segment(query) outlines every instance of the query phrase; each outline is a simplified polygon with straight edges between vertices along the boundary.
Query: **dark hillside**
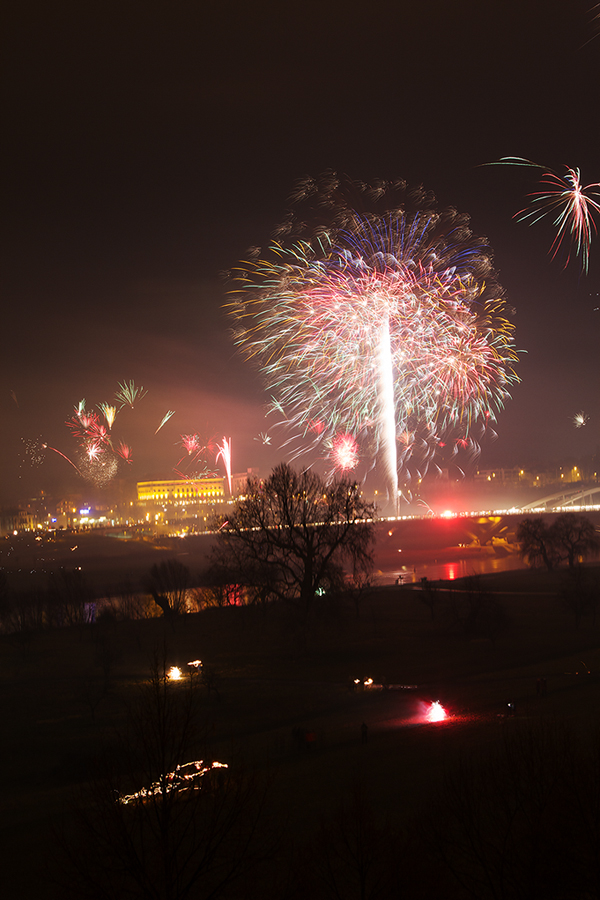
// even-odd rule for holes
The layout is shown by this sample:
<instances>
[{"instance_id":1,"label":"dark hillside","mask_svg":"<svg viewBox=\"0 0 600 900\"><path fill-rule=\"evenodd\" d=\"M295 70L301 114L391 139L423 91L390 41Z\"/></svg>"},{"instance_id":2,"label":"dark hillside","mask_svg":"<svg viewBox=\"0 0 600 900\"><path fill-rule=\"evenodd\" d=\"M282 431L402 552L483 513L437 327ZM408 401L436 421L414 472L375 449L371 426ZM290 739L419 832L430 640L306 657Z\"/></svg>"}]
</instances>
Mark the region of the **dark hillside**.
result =
<instances>
[{"instance_id":1,"label":"dark hillside","mask_svg":"<svg viewBox=\"0 0 600 900\"><path fill-rule=\"evenodd\" d=\"M359 775L365 781L373 807L402 827L434 790L443 769L465 754L495 743L509 723L506 702L515 702L518 720L534 721L540 717L586 726L600 705L600 620L590 612L579 625L559 597L564 573L529 572L489 576L463 586L440 584L433 619L419 591L410 587L375 589L357 606L325 603L308 628L287 610L214 609L178 618L172 626L157 618L141 621L107 621L32 635L26 640L4 635L0 641L0 697L4 727L0 758L4 775L2 827L3 867L6 883L19 886L10 896L43 900L59 895L46 881L38 861L54 854L52 831L57 822L69 821L72 790L92 776L95 762L125 726L127 703L136 685L148 677L153 654L166 652L166 663L186 669L188 661L201 658L209 675L202 700L211 756L234 765L242 760L272 772L274 801L289 810L285 840L307 840L320 815L335 808ZM492 592L506 615L493 637L457 626L455 603L470 600L474 592ZM426 725L423 714L431 700L441 700L451 717L441 725ZM294 735L309 730L316 736L309 753L299 747ZM354 679L370 679L391 689L350 689ZM600 568L587 567L587 576L598 591ZM362 722L368 725L368 745L361 744ZM546 695L538 693L538 679L545 678Z\"/></svg>"}]
</instances>

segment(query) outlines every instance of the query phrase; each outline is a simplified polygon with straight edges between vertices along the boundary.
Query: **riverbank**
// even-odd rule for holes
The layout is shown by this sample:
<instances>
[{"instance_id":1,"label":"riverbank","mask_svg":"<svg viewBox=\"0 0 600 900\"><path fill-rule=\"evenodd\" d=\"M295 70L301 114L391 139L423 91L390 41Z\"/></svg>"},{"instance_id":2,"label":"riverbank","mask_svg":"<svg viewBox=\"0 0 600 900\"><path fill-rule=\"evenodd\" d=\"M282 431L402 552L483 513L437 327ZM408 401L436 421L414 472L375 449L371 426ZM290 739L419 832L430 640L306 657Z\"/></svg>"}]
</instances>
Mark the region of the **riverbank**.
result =
<instances>
[{"instance_id":1,"label":"riverbank","mask_svg":"<svg viewBox=\"0 0 600 900\"><path fill-rule=\"evenodd\" d=\"M114 529L73 532L20 533L0 539L0 570L5 573L12 590L22 592L45 589L50 575L64 569L83 571L87 585L99 596L105 596L125 586L138 588L154 565L167 558L176 558L189 569L193 579L198 580L208 566L216 538L213 533L183 537L159 537L140 530L124 532ZM464 577L527 568L517 553L516 532L523 515L484 515L379 521L375 524L374 571L376 583L392 585L399 581L415 582L426 576L430 580L454 580ZM600 512L588 516L599 528Z\"/></svg>"}]
</instances>

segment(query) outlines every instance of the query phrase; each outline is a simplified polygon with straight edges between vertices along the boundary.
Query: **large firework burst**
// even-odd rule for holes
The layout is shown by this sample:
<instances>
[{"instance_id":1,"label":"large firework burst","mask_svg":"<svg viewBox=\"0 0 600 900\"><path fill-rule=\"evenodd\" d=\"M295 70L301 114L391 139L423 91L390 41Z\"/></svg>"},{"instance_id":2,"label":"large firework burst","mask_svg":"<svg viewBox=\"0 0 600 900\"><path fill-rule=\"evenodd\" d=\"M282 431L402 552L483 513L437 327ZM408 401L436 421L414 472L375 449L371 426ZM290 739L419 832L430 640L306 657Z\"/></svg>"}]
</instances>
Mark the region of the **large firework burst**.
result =
<instances>
[{"instance_id":1,"label":"large firework burst","mask_svg":"<svg viewBox=\"0 0 600 900\"><path fill-rule=\"evenodd\" d=\"M510 384L515 381L513 327L506 317L502 290L497 283L485 240L472 237L467 217L452 210L436 212L432 195L420 190L409 192L403 182L357 185L330 173L318 180L305 180L298 188L299 214L290 216L278 233L284 240L273 245L266 256L244 264L235 275L240 285L229 308L235 320L234 338L247 357L257 362L274 396L273 404L303 443L332 447L340 433L354 436L373 461L382 460L392 498L398 496L398 473L419 445L426 466L444 434L467 440L478 423L486 427L506 401ZM367 211L347 202L352 191ZM317 220L312 227L303 223L316 215Z\"/></svg>"}]
</instances>

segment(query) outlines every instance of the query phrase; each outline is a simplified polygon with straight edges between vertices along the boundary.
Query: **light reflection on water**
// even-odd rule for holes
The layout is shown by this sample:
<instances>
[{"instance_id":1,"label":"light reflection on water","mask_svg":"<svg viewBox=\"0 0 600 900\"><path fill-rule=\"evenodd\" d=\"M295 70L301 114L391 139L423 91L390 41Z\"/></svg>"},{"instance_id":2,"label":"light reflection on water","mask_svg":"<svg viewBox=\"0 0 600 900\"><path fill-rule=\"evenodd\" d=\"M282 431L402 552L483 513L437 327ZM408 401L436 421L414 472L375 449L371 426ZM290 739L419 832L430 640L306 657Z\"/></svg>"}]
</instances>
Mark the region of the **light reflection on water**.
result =
<instances>
[{"instance_id":1,"label":"light reflection on water","mask_svg":"<svg viewBox=\"0 0 600 900\"><path fill-rule=\"evenodd\" d=\"M377 582L381 584L396 584L400 576L403 583L419 582L424 577L430 580L453 580L473 575L486 574L528 568L526 564L515 554L503 557L493 557L460 559L438 563L421 563L415 566L403 566L392 569L383 569L377 576Z\"/></svg>"}]
</instances>

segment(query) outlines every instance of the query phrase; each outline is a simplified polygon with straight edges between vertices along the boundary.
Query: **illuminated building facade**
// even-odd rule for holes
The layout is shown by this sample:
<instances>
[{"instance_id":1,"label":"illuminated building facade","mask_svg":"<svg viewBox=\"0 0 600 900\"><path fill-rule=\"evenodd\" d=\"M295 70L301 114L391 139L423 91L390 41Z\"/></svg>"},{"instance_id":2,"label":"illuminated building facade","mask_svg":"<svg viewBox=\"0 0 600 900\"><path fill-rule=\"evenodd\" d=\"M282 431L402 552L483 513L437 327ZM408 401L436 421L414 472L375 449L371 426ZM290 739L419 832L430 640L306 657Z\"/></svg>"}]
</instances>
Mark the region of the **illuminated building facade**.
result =
<instances>
[{"instance_id":1,"label":"illuminated building facade","mask_svg":"<svg viewBox=\"0 0 600 900\"><path fill-rule=\"evenodd\" d=\"M222 476L189 480L175 479L176 480L137 482L137 495L138 503L143 504L179 507L220 503L225 500L224 484L225 480Z\"/></svg>"}]
</instances>

